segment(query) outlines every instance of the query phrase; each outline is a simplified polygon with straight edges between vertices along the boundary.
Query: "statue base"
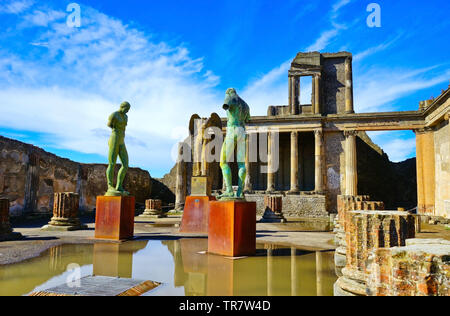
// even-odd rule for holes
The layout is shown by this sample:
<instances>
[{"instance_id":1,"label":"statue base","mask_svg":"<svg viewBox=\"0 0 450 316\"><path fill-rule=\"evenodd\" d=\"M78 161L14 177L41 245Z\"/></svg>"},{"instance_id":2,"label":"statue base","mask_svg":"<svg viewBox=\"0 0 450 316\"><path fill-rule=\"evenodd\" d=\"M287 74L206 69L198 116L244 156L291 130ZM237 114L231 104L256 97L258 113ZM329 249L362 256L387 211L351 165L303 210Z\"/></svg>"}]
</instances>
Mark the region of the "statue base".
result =
<instances>
[{"instance_id":1,"label":"statue base","mask_svg":"<svg viewBox=\"0 0 450 316\"><path fill-rule=\"evenodd\" d=\"M117 241L132 239L134 234L135 198L130 196L113 197L107 196L97 196L96 211L95 238L98 239Z\"/></svg>"},{"instance_id":2,"label":"statue base","mask_svg":"<svg viewBox=\"0 0 450 316\"><path fill-rule=\"evenodd\" d=\"M220 199L220 197L216 200L224 202L233 201L242 202L246 202L246 201L245 197L241 198L235 197L221 197Z\"/></svg>"},{"instance_id":3,"label":"statue base","mask_svg":"<svg viewBox=\"0 0 450 316\"><path fill-rule=\"evenodd\" d=\"M78 218L59 218L53 217L49 223L41 228L41 230L46 231L70 231L83 230L88 228L87 225L82 224Z\"/></svg>"},{"instance_id":4,"label":"statue base","mask_svg":"<svg viewBox=\"0 0 450 316\"><path fill-rule=\"evenodd\" d=\"M118 197L125 196L129 196L129 192L123 191L119 191L115 189L108 189L108 190L105 194L105 196L112 197Z\"/></svg>"},{"instance_id":5,"label":"statue base","mask_svg":"<svg viewBox=\"0 0 450 316\"><path fill-rule=\"evenodd\" d=\"M210 206L209 231L208 246L208 252L215 254L232 257L249 256L255 255L256 251L256 202L235 201L211 201Z\"/></svg>"},{"instance_id":6,"label":"statue base","mask_svg":"<svg viewBox=\"0 0 450 316\"><path fill-rule=\"evenodd\" d=\"M142 219L154 219L167 218L167 214L162 211L156 210L150 210L146 209L143 214L139 215L138 217Z\"/></svg>"},{"instance_id":7,"label":"statue base","mask_svg":"<svg viewBox=\"0 0 450 316\"><path fill-rule=\"evenodd\" d=\"M180 231L182 233L197 233L208 234L208 228L210 208L210 202L216 200L215 197L209 196L188 196L186 199Z\"/></svg>"},{"instance_id":8,"label":"statue base","mask_svg":"<svg viewBox=\"0 0 450 316\"><path fill-rule=\"evenodd\" d=\"M287 222L286 218L284 218L283 214L280 213L276 213L270 210L266 210L262 218L259 222L262 223L285 223Z\"/></svg>"}]
</instances>

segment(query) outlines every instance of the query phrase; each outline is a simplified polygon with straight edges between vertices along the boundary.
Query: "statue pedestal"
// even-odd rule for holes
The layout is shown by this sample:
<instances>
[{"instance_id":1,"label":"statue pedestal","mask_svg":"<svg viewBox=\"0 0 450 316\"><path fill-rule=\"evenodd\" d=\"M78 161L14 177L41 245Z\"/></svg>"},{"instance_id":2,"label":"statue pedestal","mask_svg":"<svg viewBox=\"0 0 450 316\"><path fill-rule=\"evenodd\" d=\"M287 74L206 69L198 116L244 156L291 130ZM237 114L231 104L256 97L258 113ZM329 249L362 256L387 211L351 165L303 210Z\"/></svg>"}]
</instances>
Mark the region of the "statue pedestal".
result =
<instances>
[{"instance_id":1,"label":"statue pedestal","mask_svg":"<svg viewBox=\"0 0 450 316\"><path fill-rule=\"evenodd\" d=\"M116 241L132 239L134 234L135 197L126 196L118 197L100 196L97 197L96 210L95 238Z\"/></svg>"},{"instance_id":2,"label":"statue pedestal","mask_svg":"<svg viewBox=\"0 0 450 316\"><path fill-rule=\"evenodd\" d=\"M209 196L188 196L186 199L184 212L181 225L180 232L185 233L208 233L208 228L210 209L210 205L211 201L216 201L215 197Z\"/></svg>"},{"instance_id":3,"label":"statue pedestal","mask_svg":"<svg viewBox=\"0 0 450 316\"><path fill-rule=\"evenodd\" d=\"M255 255L256 251L256 202L234 201L214 201L210 203L208 250L209 253L232 257L249 256Z\"/></svg>"}]
</instances>

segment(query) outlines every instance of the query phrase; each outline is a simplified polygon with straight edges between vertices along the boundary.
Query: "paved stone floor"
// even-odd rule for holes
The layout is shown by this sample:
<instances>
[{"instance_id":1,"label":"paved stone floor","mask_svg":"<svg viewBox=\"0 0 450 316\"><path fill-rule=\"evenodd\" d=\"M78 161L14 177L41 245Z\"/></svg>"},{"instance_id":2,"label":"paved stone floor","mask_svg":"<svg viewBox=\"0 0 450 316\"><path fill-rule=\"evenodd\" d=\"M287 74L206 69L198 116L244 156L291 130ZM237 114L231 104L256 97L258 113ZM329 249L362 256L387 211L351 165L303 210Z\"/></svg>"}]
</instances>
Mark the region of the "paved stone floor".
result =
<instances>
[{"instance_id":1,"label":"paved stone floor","mask_svg":"<svg viewBox=\"0 0 450 316\"><path fill-rule=\"evenodd\" d=\"M39 221L32 223L15 225L15 231L21 233L26 238L22 240L0 243L0 265L15 263L38 256L44 251L52 247L63 244L78 244L99 242L93 240L95 223L90 219L81 220L89 226L87 230L68 232L49 232L39 230L47 222ZM334 236L330 231L320 231L320 225L313 225L313 229L301 219L289 219L287 224L281 224L257 223L257 243L265 243L293 247L301 249L314 251L319 250L335 250L333 242ZM206 237L206 235L185 234L179 233L179 225L182 217L171 217L169 218L145 221L136 217L135 230L135 237L139 239L157 239L161 240L190 237ZM421 238L444 238L450 240L450 232L441 226L424 225L423 232L416 237ZM311 229L319 230L312 233Z\"/></svg>"}]
</instances>

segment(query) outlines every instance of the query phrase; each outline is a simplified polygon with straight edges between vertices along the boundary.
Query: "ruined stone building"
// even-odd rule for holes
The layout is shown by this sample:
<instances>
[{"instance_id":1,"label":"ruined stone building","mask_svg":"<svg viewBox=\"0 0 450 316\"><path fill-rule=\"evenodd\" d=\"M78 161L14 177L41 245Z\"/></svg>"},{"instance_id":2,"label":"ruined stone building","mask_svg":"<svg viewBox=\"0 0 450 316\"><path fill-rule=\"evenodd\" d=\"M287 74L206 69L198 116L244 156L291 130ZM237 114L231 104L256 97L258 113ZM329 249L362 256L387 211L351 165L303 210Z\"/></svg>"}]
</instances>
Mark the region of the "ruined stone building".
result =
<instances>
[{"instance_id":1,"label":"ruined stone building","mask_svg":"<svg viewBox=\"0 0 450 316\"><path fill-rule=\"evenodd\" d=\"M80 210L84 212L91 212L95 210L97 196L105 193L107 189L106 174L107 164L83 164L59 157L34 146L0 136L0 198L5 198L11 201L10 212L12 216L48 215L52 213L54 193L61 192L77 192L80 196ZM136 199L137 203L144 205L145 200L151 197L161 198L167 203L172 202L166 188L158 181L150 176L149 172L138 168L130 168L125 180L125 186ZM117 173L120 166L116 166Z\"/></svg>"},{"instance_id":2,"label":"ruined stone building","mask_svg":"<svg viewBox=\"0 0 450 316\"><path fill-rule=\"evenodd\" d=\"M275 173L261 173L263 162L247 163L248 177L246 185L247 201L257 201L259 214L263 212L263 196L268 193L282 195L284 213L288 216L326 217L331 213L336 213L338 195L371 195L374 200L383 200L388 208L413 208L417 206L420 213L450 218L450 129L449 125L450 105L450 89L444 91L438 98L420 103L420 108L416 111L370 113L355 113L353 99L352 55L348 52L330 53L298 53L292 63L288 75L289 105L269 106L267 116L253 116L246 129L250 135L262 127L279 130L279 170ZM417 134L417 160L413 159L400 163L392 163L379 147L371 142L365 131L392 131L411 130ZM177 195L177 208L182 209L185 197L190 194L190 180L192 176L192 163L179 162L171 173L178 180L172 182ZM300 77L309 77L312 83L311 104L300 104ZM213 190L222 190L222 179L220 168L216 167L210 176L213 182Z\"/></svg>"}]
</instances>

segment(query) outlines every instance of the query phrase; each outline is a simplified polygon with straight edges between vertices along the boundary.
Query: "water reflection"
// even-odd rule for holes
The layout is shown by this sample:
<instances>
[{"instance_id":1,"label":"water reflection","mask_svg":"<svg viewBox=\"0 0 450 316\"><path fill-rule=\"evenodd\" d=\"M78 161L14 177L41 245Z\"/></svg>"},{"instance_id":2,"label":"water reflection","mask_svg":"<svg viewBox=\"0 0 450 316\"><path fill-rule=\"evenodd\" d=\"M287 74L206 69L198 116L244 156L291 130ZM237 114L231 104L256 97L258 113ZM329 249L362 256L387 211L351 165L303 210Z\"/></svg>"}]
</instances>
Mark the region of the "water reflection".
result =
<instances>
[{"instance_id":1,"label":"water reflection","mask_svg":"<svg viewBox=\"0 0 450 316\"><path fill-rule=\"evenodd\" d=\"M134 253L147 247L147 241L135 243L137 242L119 244L117 243L98 243L94 245L93 266L93 275L98 276L116 277L125 278L132 278L133 258Z\"/></svg>"},{"instance_id":2,"label":"water reflection","mask_svg":"<svg viewBox=\"0 0 450 316\"><path fill-rule=\"evenodd\" d=\"M207 248L207 240L184 239L178 241L162 242L167 246L175 261L174 282L174 287L184 287L186 296L288 296L330 296L334 293L332 288L336 278L334 273L333 252L307 252L293 248L279 247L272 245L265 245L263 249L258 249L258 256L236 260L214 255L207 255L203 253Z\"/></svg>"},{"instance_id":3,"label":"water reflection","mask_svg":"<svg viewBox=\"0 0 450 316\"><path fill-rule=\"evenodd\" d=\"M236 260L204 253L207 249L207 239L182 239L169 241L137 241L120 244L98 243L94 245L65 245L52 248L39 257L17 264L6 266L0 266L0 295L24 295L34 291L44 290L65 283L68 274L66 270L68 264L76 263L82 267L82 276L92 275L117 277L162 282L162 286L146 295L226 296L271 296L288 295L298 296L333 295L332 287L335 281L333 252L307 252L293 248L270 245L259 246L257 256Z\"/></svg>"}]
</instances>

